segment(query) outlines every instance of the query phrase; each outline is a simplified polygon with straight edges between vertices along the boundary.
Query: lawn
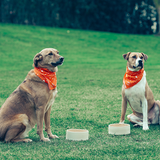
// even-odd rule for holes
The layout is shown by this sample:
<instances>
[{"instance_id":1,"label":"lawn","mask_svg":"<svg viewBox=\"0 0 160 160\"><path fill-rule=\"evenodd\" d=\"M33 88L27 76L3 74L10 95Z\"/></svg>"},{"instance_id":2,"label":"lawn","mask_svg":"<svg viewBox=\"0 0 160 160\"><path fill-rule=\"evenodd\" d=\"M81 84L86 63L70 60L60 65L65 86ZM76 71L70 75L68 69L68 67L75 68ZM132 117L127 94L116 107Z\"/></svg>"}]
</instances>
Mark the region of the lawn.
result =
<instances>
[{"instance_id":1,"label":"lawn","mask_svg":"<svg viewBox=\"0 0 160 160\"><path fill-rule=\"evenodd\" d=\"M120 119L121 109L121 92L122 80L125 72L126 62L123 58L122 54L132 51L144 52L149 57L145 65L148 83L153 92L155 99L160 99L160 47L160 37L152 35L132 35L90 31L77 30L43 27L0 24L0 107L6 99L25 78L28 72L32 67L34 55L44 48L52 47L58 49L60 53L65 59L64 64L60 66L57 74L58 84L58 96L52 108L51 117L51 128L53 133L59 136L59 139L54 139L49 142L40 142L39 136L36 133L36 127L29 132L29 137L34 141L30 143L8 143L0 142L0 159L90 159L118 159L122 160L129 159L160 159L159 151L160 145L160 125L155 125L149 126L150 130L144 131L140 128L134 128L132 124L126 118L125 122L131 125L131 134L124 136L116 136L108 134L108 125L112 123L118 123ZM66 129L77 128L89 130L89 141L78 141L80 142L66 140ZM132 112L130 107L127 108L127 115Z\"/></svg>"}]
</instances>

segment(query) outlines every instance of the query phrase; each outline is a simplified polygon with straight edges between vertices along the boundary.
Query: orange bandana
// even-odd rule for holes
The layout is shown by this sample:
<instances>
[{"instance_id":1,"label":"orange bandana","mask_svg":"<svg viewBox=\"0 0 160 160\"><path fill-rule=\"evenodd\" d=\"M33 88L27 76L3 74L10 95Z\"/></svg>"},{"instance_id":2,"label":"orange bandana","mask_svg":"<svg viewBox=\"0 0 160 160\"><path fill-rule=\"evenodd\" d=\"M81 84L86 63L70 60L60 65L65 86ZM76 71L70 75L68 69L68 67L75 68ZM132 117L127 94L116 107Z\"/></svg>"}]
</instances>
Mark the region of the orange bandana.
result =
<instances>
[{"instance_id":1,"label":"orange bandana","mask_svg":"<svg viewBox=\"0 0 160 160\"><path fill-rule=\"evenodd\" d=\"M53 72L45 68L35 67L34 70L35 74L42 80L46 83L47 83L50 90L52 90L56 88L57 82L56 72Z\"/></svg>"},{"instance_id":2,"label":"orange bandana","mask_svg":"<svg viewBox=\"0 0 160 160\"><path fill-rule=\"evenodd\" d=\"M137 71L130 71L127 66L126 72L123 79L123 83L126 90L127 89L134 86L135 85L141 80L143 76L144 71L143 67L141 70Z\"/></svg>"}]
</instances>

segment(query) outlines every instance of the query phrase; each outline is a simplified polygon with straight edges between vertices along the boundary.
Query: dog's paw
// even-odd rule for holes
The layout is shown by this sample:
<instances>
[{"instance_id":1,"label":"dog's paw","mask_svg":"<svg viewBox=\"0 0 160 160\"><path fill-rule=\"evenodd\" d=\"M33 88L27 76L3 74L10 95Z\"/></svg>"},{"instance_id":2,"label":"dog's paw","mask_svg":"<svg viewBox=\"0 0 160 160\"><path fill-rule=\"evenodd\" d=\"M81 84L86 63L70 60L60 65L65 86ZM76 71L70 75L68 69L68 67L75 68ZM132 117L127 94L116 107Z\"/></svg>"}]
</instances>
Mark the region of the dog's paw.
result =
<instances>
[{"instance_id":1,"label":"dog's paw","mask_svg":"<svg viewBox=\"0 0 160 160\"><path fill-rule=\"evenodd\" d=\"M149 130L149 128L150 127L147 126L143 127L143 130Z\"/></svg>"},{"instance_id":2,"label":"dog's paw","mask_svg":"<svg viewBox=\"0 0 160 160\"><path fill-rule=\"evenodd\" d=\"M50 134L52 135L48 135L50 139L51 139L60 138L56 135Z\"/></svg>"},{"instance_id":3,"label":"dog's paw","mask_svg":"<svg viewBox=\"0 0 160 160\"><path fill-rule=\"evenodd\" d=\"M124 121L120 121L119 124L124 124Z\"/></svg>"},{"instance_id":4,"label":"dog's paw","mask_svg":"<svg viewBox=\"0 0 160 160\"><path fill-rule=\"evenodd\" d=\"M33 141L30 139L24 139L23 143L24 142L28 142L26 143L31 142Z\"/></svg>"},{"instance_id":5,"label":"dog's paw","mask_svg":"<svg viewBox=\"0 0 160 160\"><path fill-rule=\"evenodd\" d=\"M141 127L141 125L139 124L135 124L132 126L137 127Z\"/></svg>"},{"instance_id":6,"label":"dog's paw","mask_svg":"<svg viewBox=\"0 0 160 160\"><path fill-rule=\"evenodd\" d=\"M49 142L51 140L48 138L44 138L40 140L44 142Z\"/></svg>"}]
</instances>

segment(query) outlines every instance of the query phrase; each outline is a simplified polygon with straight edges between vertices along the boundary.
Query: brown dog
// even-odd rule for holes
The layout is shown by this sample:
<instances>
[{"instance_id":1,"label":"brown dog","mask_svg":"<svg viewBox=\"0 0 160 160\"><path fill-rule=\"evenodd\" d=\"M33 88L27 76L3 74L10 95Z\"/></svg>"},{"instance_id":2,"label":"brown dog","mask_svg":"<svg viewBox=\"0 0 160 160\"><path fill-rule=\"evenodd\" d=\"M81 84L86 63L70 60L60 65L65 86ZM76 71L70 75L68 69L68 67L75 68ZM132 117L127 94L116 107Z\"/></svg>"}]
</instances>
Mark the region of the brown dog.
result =
<instances>
[{"instance_id":1,"label":"brown dog","mask_svg":"<svg viewBox=\"0 0 160 160\"><path fill-rule=\"evenodd\" d=\"M30 139L25 139L27 134L35 125L37 122L37 133L40 137L40 141L51 141L48 139L51 138L59 138L51 133L50 124L50 117L51 107L55 99L57 92L56 85L54 88L50 89L48 84L43 80L36 75L34 70L31 70L28 74L26 78L8 98L2 106L0 110L0 140L8 142L16 142L20 141L27 142L33 141ZM58 71L57 66L62 64L64 59L59 53L56 49L50 48L46 48L39 53L35 55L34 60L34 67L39 68L39 67L43 69L47 70L51 73L54 73ZM43 132L43 119L45 122L45 130L49 137L45 139Z\"/></svg>"}]
</instances>

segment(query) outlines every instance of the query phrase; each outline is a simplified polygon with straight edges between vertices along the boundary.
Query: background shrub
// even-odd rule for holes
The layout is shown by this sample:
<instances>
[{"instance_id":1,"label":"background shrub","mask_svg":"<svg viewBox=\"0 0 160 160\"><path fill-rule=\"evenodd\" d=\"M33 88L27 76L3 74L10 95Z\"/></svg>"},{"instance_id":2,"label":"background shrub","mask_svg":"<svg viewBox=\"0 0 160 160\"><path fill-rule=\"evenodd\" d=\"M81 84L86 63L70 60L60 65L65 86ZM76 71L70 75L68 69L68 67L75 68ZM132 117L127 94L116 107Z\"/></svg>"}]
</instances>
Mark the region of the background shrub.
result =
<instances>
[{"instance_id":1,"label":"background shrub","mask_svg":"<svg viewBox=\"0 0 160 160\"><path fill-rule=\"evenodd\" d=\"M145 34L150 34L158 32L158 22L157 11L154 4L152 0L91 0L0 0L0 22L7 23L11 23L33 25L49 26L58 27L73 28L78 29L93 30L113 32L122 33Z\"/></svg>"}]
</instances>

